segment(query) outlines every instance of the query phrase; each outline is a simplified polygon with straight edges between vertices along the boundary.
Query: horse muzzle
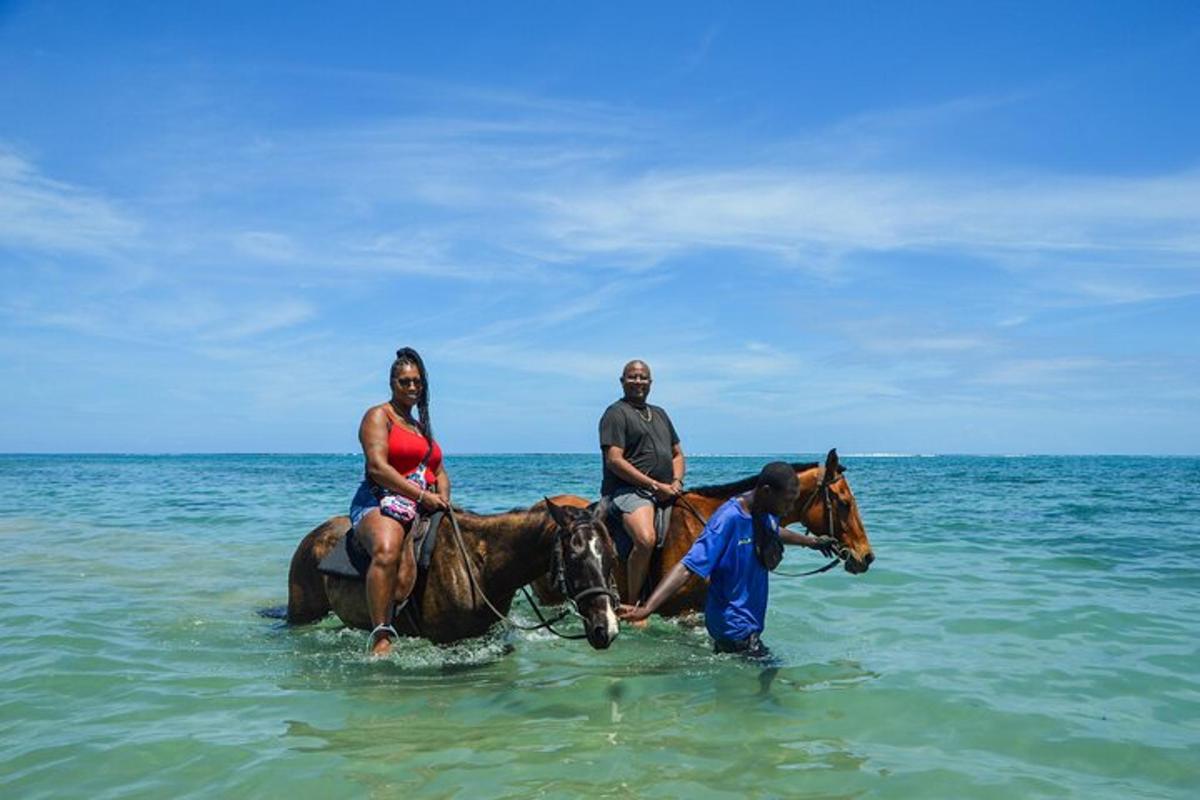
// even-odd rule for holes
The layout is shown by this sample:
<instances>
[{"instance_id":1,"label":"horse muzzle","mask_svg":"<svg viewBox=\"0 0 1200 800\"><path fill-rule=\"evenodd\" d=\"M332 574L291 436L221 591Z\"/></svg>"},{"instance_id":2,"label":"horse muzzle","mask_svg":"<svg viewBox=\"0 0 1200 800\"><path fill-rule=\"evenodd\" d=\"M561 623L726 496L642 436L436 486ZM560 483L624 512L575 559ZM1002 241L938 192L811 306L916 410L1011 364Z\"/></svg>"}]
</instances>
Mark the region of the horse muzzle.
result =
<instances>
[{"instance_id":1,"label":"horse muzzle","mask_svg":"<svg viewBox=\"0 0 1200 800\"><path fill-rule=\"evenodd\" d=\"M869 551L861 558L856 555L851 553L847 553L844 559L844 569L851 574L861 574L866 572L875 558L873 552Z\"/></svg>"},{"instance_id":2,"label":"horse muzzle","mask_svg":"<svg viewBox=\"0 0 1200 800\"><path fill-rule=\"evenodd\" d=\"M607 596L596 598L588 614L583 614L585 632L589 645L595 649L600 650L607 649L619 634L619 623L614 610L612 600Z\"/></svg>"}]
</instances>

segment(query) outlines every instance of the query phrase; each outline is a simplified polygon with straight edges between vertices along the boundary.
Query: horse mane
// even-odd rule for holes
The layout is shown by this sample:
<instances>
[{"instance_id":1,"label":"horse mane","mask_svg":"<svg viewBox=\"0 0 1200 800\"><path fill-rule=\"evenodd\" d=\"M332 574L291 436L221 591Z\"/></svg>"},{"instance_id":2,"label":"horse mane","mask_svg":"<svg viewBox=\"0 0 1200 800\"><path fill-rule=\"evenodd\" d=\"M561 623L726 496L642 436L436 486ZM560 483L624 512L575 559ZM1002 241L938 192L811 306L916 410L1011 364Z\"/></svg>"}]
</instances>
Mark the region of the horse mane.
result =
<instances>
[{"instance_id":1,"label":"horse mane","mask_svg":"<svg viewBox=\"0 0 1200 800\"><path fill-rule=\"evenodd\" d=\"M481 514L456 508L455 511L459 518L480 534L486 536L490 533L505 532L527 524L535 517L550 518L543 503L530 508L517 508L509 511L492 514Z\"/></svg>"},{"instance_id":2,"label":"horse mane","mask_svg":"<svg viewBox=\"0 0 1200 800\"><path fill-rule=\"evenodd\" d=\"M754 488L759 476L757 474L729 483L703 486L698 488L689 488L685 492L711 498L724 498L747 491ZM819 462L790 463L790 465L795 471L800 472L819 467Z\"/></svg>"}]
</instances>

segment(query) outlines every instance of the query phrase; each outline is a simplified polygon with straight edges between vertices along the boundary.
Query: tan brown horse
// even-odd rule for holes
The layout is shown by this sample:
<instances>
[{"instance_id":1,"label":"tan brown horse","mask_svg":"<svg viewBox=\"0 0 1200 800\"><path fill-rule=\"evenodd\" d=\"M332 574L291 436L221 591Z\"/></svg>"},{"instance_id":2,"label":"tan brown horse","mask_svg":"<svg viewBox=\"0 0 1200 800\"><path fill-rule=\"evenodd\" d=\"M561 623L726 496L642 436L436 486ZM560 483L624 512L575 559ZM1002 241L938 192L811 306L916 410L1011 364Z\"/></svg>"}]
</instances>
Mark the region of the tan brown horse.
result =
<instances>
[{"instance_id":1,"label":"tan brown horse","mask_svg":"<svg viewBox=\"0 0 1200 800\"><path fill-rule=\"evenodd\" d=\"M606 649L619 632L615 609L616 592L611 583L616 554L603 524L577 507L580 499L566 496L519 511L490 515L456 511L462 542L470 562L470 572L459 549L450 517L443 518L427 571L412 599L419 630L406 613L398 615L395 624L401 634L446 643L481 635L509 611L516 590L555 568L583 620L588 641L594 649ZM302 539L290 563L287 622L302 625L324 618L331 610L348 626L370 630L364 582L319 573L317 566L350 527L348 518L340 515L325 522Z\"/></svg>"},{"instance_id":2,"label":"tan brown horse","mask_svg":"<svg viewBox=\"0 0 1200 800\"><path fill-rule=\"evenodd\" d=\"M865 573L875 558L856 501L839 462L837 451L829 450L824 466L817 462L792 464L801 485L800 495L789 513L780 520L784 526L800 522L814 535L831 536L838 540L845 570L853 574ZM758 477L754 475L730 483L704 487L687 491L673 509L670 524L659 559L652 566L647 578L654 586L685 555L702 532L703 526L689 508L706 520L728 499L753 488ZM708 584L691 575L682 588L659 608L658 614L666 616L703 611ZM561 602L561 597L544 579L534 583L538 597L545 603ZM623 562L617 565L617 585L623 589L626 585ZM563 501L578 504L582 499L564 496Z\"/></svg>"}]
</instances>

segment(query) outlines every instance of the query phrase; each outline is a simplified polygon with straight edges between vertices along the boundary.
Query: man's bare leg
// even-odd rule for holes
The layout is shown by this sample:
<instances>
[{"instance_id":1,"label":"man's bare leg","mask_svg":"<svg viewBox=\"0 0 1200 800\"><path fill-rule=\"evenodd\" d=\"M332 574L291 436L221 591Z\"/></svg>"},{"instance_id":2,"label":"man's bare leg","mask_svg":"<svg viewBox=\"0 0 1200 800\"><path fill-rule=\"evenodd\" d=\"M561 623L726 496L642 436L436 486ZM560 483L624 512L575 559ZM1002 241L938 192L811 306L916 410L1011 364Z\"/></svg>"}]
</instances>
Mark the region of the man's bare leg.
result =
<instances>
[{"instance_id":1,"label":"man's bare leg","mask_svg":"<svg viewBox=\"0 0 1200 800\"><path fill-rule=\"evenodd\" d=\"M630 604L635 604L639 601L642 587L645 582L656 538L654 527L654 505L647 505L632 512L623 514L624 524L633 541L633 547L626 563L627 583L626 601Z\"/></svg>"}]
</instances>

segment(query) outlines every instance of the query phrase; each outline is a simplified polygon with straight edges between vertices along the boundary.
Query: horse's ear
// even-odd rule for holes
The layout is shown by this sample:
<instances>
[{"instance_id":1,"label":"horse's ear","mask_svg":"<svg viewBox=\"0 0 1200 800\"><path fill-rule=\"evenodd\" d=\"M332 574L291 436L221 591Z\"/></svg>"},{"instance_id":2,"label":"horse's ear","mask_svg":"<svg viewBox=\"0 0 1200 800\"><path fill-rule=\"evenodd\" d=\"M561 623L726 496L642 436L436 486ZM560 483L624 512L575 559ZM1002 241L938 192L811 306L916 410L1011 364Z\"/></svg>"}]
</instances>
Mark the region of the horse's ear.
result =
<instances>
[{"instance_id":1,"label":"horse's ear","mask_svg":"<svg viewBox=\"0 0 1200 800\"><path fill-rule=\"evenodd\" d=\"M841 470L839 463L837 451L834 447L828 453L826 458L824 476L824 482L829 483L836 479Z\"/></svg>"},{"instance_id":2,"label":"horse's ear","mask_svg":"<svg viewBox=\"0 0 1200 800\"><path fill-rule=\"evenodd\" d=\"M548 498L545 498L548 510L551 516L557 525L564 529L570 526L564 508L557 505Z\"/></svg>"},{"instance_id":3,"label":"horse's ear","mask_svg":"<svg viewBox=\"0 0 1200 800\"><path fill-rule=\"evenodd\" d=\"M602 498L592 509L590 513L591 523L596 527L602 530L608 535L607 521L611 507L607 499Z\"/></svg>"}]
</instances>

